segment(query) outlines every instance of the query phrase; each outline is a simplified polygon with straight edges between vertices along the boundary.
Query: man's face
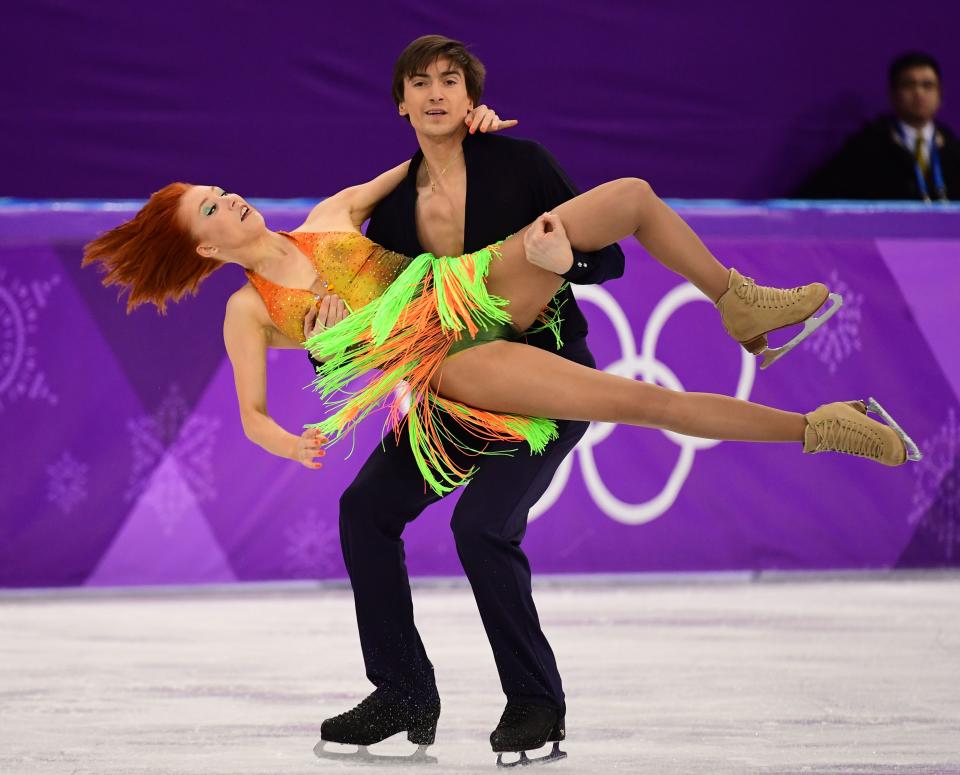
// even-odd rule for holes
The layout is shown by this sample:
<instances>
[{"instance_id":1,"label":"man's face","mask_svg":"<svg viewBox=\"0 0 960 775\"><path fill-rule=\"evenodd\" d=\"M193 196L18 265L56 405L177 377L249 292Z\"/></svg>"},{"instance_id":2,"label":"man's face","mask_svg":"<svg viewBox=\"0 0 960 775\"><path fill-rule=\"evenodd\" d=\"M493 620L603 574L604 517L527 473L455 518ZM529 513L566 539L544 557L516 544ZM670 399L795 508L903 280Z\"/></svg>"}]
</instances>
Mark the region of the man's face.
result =
<instances>
[{"instance_id":1,"label":"man's face","mask_svg":"<svg viewBox=\"0 0 960 775\"><path fill-rule=\"evenodd\" d=\"M935 71L930 66L919 66L907 69L900 73L898 80L891 92L892 103L897 116L908 123L924 124L933 119L940 106L940 85Z\"/></svg>"},{"instance_id":2,"label":"man's face","mask_svg":"<svg viewBox=\"0 0 960 775\"><path fill-rule=\"evenodd\" d=\"M404 98L399 107L400 114L409 116L410 122L417 133L431 137L440 137L452 134L465 127L464 120L467 114L474 106L467 93L463 71L442 57L404 81Z\"/></svg>"}]
</instances>

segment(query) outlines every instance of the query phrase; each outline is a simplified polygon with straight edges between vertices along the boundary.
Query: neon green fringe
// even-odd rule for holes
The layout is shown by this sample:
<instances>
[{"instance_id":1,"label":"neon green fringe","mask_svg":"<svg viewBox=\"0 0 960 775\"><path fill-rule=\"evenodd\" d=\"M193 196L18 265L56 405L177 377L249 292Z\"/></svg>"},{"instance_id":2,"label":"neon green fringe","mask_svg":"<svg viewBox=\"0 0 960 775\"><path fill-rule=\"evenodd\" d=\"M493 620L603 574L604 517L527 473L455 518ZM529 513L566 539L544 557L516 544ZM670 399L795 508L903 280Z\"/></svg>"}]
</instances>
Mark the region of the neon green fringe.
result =
<instances>
[{"instance_id":1,"label":"neon green fringe","mask_svg":"<svg viewBox=\"0 0 960 775\"><path fill-rule=\"evenodd\" d=\"M510 322L506 299L489 294L485 283L491 261L499 256L498 244L460 258L436 257L428 252L416 257L380 297L350 314L343 321L306 341L306 346L321 363L312 387L326 400L339 391L346 397L327 402L336 408L335 413L310 427L319 428L332 444L341 438L369 413L391 402L391 417L399 434L400 411L398 398L389 399L399 382L405 379L411 386L411 406L405 422L416 463L428 485L441 496L466 483L476 469L461 470L442 448L443 441L468 454L510 454L514 450L493 452L470 447L444 427L443 414L485 441L508 438L524 441L533 453L540 453L557 435L556 423L549 419L484 412L434 395L429 389L429 370L445 355L451 343L469 330ZM560 345L558 308L553 307L536 330L551 329ZM383 372L352 393L347 386L356 378L372 370ZM430 361L425 363L425 346L430 348Z\"/></svg>"}]
</instances>

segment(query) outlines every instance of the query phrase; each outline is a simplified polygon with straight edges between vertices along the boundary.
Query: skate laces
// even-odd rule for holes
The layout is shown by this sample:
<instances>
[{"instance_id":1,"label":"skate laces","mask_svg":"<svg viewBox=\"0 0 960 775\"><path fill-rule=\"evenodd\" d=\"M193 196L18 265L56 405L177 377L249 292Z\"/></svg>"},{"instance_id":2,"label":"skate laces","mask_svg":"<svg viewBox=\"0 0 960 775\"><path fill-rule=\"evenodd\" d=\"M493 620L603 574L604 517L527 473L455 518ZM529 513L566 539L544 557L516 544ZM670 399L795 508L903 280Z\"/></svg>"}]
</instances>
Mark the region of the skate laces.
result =
<instances>
[{"instance_id":1,"label":"skate laces","mask_svg":"<svg viewBox=\"0 0 960 775\"><path fill-rule=\"evenodd\" d=\"M795 303L802 297L803 286L789 289L781 289L773 287L757 285L753 278L743 277L743 283L734 288L736 294L748 304L767 308L789 306Z\"/></svg>"},{"instance_id":2,"label":"skate laces","mask_svg":"<svg viewBox=\"0 0 960 775\"><path fill-rule=\"evenodd\" d=\"M369 710L379 710L383 703L382 698L378 696L376 691L369 695L353 708L335 717L337 719L350 720L358 716L363 717Z\"/></svg>"},{"instance_id":3,"label":"skate laces","mask_svg":"<svg viewBox=\"0 0 960 775\"><path fill-rule=\"evenodd\" d=\"M818 437L817 451L833 451L846 453L876 460L880 460L883 454L883 443L877 436L859 423L839 418L830 418L819 421L813 425Z\"/></svg>"}]
</instances>

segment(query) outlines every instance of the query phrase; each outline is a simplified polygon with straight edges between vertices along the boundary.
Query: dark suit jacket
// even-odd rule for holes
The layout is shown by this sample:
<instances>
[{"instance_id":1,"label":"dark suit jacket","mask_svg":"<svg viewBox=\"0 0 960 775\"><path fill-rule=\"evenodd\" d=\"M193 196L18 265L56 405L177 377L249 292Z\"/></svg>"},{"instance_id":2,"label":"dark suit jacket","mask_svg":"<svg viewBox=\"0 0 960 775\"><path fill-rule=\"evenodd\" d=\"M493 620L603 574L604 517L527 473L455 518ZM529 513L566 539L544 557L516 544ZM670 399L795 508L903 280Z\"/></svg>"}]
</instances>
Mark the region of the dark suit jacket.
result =
<instances>
[{"instance_id":1,"label":"dark suit jacket","mask_svg":"<svg viewBox=\"0 0 960 775\"><path fill-rule=\"evenodd\" d=\"M578 193L551 155L538 142L478 133L466 136L463 147L467 176L464 246L465 252L475 251L515 233L544 213ZM416 175L424 156L419 150L412 158L407 178L375 207L366 234L371 240L389 249L411 257L425 252L418 239L415 219L416 191ZM624 257L620 247L615 244L593 253L575 253L573 267L564 277L572 283L593 284L621 276L624 270ZM561 335L565 344L586 336L588 324L567 287L560 295L562 322ZM528 343L545 349L556 350L555 339L548 330L528 336Z\"/></svg>"},{"instance_id":2,"label":"dark suit jacket","mask_svg":"<svg viewBox=\"0 0 960 775\"><path fill-rule=\"evenodd\" d=\"M849 139L841 151L808 179L796 192L797 196L808 198L870 199L901 200L923 199L917 180L913 153L899 142L894 118L887 116L875 120ZM949 199L960 200L960 143L945 125L935 124L935 139ZM927 185L931 198L938 198L929 175Z\"/></svg>"}]
</instances>

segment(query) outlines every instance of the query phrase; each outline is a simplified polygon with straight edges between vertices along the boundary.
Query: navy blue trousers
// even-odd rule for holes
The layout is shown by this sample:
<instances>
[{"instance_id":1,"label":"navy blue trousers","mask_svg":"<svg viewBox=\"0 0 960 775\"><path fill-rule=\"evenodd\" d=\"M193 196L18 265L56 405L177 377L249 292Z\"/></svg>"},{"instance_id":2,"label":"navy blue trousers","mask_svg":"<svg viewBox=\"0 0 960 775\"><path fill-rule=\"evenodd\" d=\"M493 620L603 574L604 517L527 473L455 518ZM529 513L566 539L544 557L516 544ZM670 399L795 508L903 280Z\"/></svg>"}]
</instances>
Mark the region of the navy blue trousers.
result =
<instances>
[{"instance_id":1,"label":"navy blue trousers","mask_svg":"<svg viewBox=\"0 0 960 775\"><path fill-rule=\"evenodd\" d=\"M529 510L547 489L557 468L587 430L587 422L559 421L559 437L539 456L521 448L513 456L480 456L469 459L479 469L462 494L451 519L458 555L470 583L496 663L502 687L508 700L530 702L564 709L564 693L554 654L541 628L532 595L529 563L521 548ZM433 669L416 628L402 537L404 526L441 497L426 487L404 436L398 445L390 433L368 459L340 500L340 531L343 554L353 588L360 640L368 679L381 690L425 699L437 693ZM559 354L591 368L596 364L583 338L566 346ZM504 443L504 449L518 446Z\"/></svg>"}]
</instances>

